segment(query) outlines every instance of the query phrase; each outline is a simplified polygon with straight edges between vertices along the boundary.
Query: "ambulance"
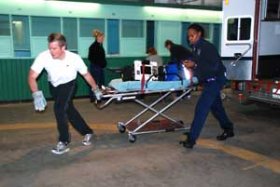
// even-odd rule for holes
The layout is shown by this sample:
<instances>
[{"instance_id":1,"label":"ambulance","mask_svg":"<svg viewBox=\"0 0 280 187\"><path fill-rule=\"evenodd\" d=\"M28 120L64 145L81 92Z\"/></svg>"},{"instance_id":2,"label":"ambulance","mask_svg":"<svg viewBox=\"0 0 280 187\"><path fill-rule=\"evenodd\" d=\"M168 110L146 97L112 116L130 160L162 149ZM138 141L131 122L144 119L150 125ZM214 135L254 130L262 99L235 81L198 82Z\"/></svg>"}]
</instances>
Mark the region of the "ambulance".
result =
<instances>
[{"instance_id":1,"label":"ambulance","mask_svg":"<svg viewBox=\"0 0 280 187\"><path fill-rule=\"evenodd\" d=\"M253 102L264 103L275 106L280 106L280 0L223 0L223 12L221 44L221 55L227 70L227 78L233 83L232 86L236 92L237 91L240 102L245 103L251 103Z\"/></svg>"}]
</instances>

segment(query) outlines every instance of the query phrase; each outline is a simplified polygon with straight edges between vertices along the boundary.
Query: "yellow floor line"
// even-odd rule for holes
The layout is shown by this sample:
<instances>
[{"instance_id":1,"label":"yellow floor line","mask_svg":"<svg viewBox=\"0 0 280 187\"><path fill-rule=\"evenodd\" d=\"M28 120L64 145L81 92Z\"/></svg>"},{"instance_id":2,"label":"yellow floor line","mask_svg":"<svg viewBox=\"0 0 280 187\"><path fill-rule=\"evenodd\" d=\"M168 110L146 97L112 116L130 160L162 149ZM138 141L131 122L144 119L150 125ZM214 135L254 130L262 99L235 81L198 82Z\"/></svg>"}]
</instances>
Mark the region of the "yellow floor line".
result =
<instances>
[{"instance_id":1,"label":"yellow floor line","mask_svg":"<svg viewBox=\"0 0 280 187\"><path fill-rule=\"evenodd\" d=\"M257 167L261 166L271 170L276 173L280 174L280 161L276 159L273 159L255 152L254 152L237 147L226 145L221 142L205 139L199 139L198 144L205 147L221 151L247 161L253 162L254 163L250 166L243 168L243 170L248 170ZM32 129L56 128L56 124L54 123L42 123L44 124L36 123L32 124L28 123L29 124L22 123L19 123L15 124L1 124L0 127L0 131L9 130ZM97 123L99 124L90 124L91 128L97 131L107 131L114 132L118 131L117 128L116 124Z\"/></svg>"},{"instance_id":2,"label":"yellow floor line","mask_svg":"<svg viewBox=\"0 0 280 187\"><path fill-rule=\"evenodd\" d=\"M198 144L209 148L221 151L234 156L240 158L244 160L250 161L254 163L252 166L249 166L242 169L246 170L261 166L271 170L276 173L280 174L280 160L270 158L266 156L262 155L258 153L247 150L237 147L226 145L222 143L216 141L205 139L199 139Z\"/></svg>"}]
</instances>

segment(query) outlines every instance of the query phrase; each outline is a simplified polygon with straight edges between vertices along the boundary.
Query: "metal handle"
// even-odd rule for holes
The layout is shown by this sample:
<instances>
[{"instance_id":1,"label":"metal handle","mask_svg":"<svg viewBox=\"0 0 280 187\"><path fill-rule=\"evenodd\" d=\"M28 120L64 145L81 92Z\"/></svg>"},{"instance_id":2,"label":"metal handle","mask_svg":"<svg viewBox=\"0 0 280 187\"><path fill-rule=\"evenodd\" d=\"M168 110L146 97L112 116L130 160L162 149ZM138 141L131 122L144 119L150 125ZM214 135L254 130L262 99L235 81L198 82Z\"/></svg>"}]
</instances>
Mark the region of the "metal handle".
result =
<instances>
[{"instance_id":1,"label":"metal handle","mask_svg":"<svg viewBox=\"0 0 280 187\"><path fill-rule=\"evenodd\" d=\"M243 57L244 57L247 52L248 54L248 52L252 47L251 43L229 43L225 45L228 45L226 46L239 45L244 45L248 46L248 50L247 48L242 54L240 53L235 53L234 56L238 58L236 60L231 62L230 64L233 66L236 66L237 62Z\"/></svg>"}]
</instances>

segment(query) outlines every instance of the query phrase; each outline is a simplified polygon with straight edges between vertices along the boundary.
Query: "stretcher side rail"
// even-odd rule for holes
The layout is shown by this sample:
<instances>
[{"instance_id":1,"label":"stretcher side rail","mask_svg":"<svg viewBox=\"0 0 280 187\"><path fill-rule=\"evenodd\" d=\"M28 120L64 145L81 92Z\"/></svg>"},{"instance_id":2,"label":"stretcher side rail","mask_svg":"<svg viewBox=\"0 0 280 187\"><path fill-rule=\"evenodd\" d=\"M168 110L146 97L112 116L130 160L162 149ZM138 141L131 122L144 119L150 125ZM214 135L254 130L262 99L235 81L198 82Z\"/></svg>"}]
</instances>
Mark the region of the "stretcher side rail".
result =
<instances>
[{"instance_id":1,"label":"stretcher side rail","mask_svg":"<svg viewBox=\"0 0 280 187\"><path fill-rule=\"evenodd\" d=\"M97 102L96 105L98 109L103 109L106 107L115 100L120 102L122 101L133 100L137 98L137 96L142 95L149 95L163 93L169 93L168 96L171 92L182 91L182 89L171 89L169 90L149 91L145 91L143 92L139 91L125 92L111 91L106 93L102 96L102 100Z\"/></svg>"},{"instance_id":2,"label":"stretcher side rail","mask_svg":"<svg viewBox=\"0 0 280 187\"><path fill-rule=\"evenodd\" d=\"M184 80L180 74L176 73L164 73L164 76L170 75L174 75L175 76L180 80L182 85L183 85L183 80ZM153 74L149 77L145 83L145 88L149 87L148 86L149 81L154 77L158 77L159 76L158 72L157 74Z\"/></svg>"}]
</instances>

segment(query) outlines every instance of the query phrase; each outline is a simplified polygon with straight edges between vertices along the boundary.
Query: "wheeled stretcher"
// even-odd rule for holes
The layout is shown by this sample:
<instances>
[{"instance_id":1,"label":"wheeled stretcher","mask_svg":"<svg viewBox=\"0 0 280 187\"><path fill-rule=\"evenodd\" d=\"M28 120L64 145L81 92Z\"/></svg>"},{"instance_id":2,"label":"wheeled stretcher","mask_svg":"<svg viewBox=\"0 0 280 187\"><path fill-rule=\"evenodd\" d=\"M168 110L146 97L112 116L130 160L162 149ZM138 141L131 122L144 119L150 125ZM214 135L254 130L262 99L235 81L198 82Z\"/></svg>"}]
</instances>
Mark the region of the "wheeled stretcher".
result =
<instances>
[{"instance_id":1,"label":"wheeled stretcher","mask_svg":"<svg viewBox=\"0 0 280 187\"><path fill-rule=\"evenodd\" d=\"M104 108L109 105L113 101L124 101L131 100L144 107L142 111L132 117L132 118L125 122L118 122L117 127L120 133L128 132L128 138L129 142L134 143L136 140L136 136L142 134L161 132L165 132L181 130L188 130L190 127L185 127L183 122L181 120L177 120L163 113L170 108L176 103L185 97L190 97L190 94L193 89L192 88L190 80L170 81L147 81L144 86L144 88L140 81L131 81L123 82L120 80L112 80L109 84L109 90L107 87L102 98L102 102L97 105L100 109ZM139 99L139 96L144 95L150 95L153 94L160 96L156 99L150 104L145 103L144 100ZM149 111L155 114L150 117L150 118L144 121L140 121L140 116ZM168 103L165 99L172 93L177 93L177 97L173 100ZM155 106L164 100L165 106L159 110L156 109ZM156 120L157 117L161 117L161 120Z\"/></svg>"}]
</instances>

